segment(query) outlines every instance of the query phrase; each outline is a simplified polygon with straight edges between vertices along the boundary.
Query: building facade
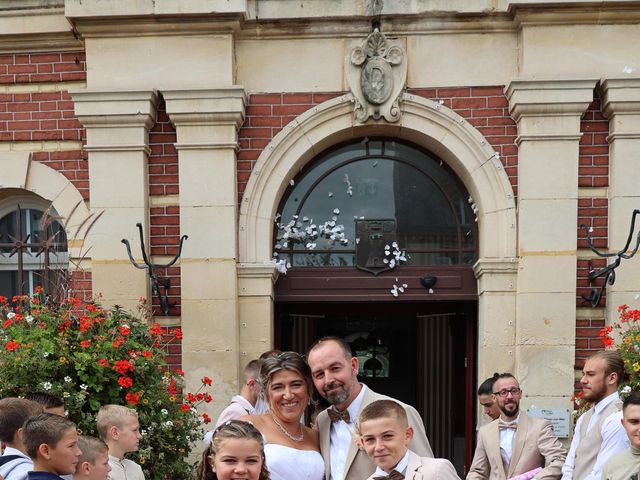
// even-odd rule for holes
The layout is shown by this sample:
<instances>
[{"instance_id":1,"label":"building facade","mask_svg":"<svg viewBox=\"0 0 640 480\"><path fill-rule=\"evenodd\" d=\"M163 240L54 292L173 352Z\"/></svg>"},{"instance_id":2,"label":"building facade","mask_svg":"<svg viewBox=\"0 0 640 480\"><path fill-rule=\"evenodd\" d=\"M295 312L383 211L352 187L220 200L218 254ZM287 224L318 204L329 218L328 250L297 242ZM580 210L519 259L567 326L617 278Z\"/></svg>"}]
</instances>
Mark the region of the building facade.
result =
<instances>
[{"instance_id":1,"label":"building facade","mask_svg":"<svg viewBox=\"0 0 640 480\"><path fill-rule=\"evenodd\" d=\"M582 297L590 295L589 272L607 264L587 247L587 230L596 248L609 253L625 247L633 210L640 207L636 167L640 145L640 1L455 0L383 1L313 0L4 0L0 14L0 223L19 205L35 217L51 206L64 224L76 290L133 309L141 297L155 303L145 271L133 268L120 239L128 239L139 262L138 222L153 263L166 264L179 252L180 235L187 235L178 263L159 272L171 280L168 315L157 315L166 327L183 327L182 349L170 352L169 362L180 365L192 385L205 374L215 378L215 415L236 390L244 363L273 347L303 350L320 334L342 335L356 347L366 383L420 406L438 455L454 457L459 467L470 460L476 410L474 392L478 383L495 371L512 371L522 382L527 407L570 410L576 373L589 353L602 347L597 331L617 319L617 305L639 303L640 261L624 261L594 308ZM2 259L2 289L17 289L16 262ZM100 213L85 236L79 229ZM37 277L20 280L32 289Z\"/></svg>"}]
</instances>

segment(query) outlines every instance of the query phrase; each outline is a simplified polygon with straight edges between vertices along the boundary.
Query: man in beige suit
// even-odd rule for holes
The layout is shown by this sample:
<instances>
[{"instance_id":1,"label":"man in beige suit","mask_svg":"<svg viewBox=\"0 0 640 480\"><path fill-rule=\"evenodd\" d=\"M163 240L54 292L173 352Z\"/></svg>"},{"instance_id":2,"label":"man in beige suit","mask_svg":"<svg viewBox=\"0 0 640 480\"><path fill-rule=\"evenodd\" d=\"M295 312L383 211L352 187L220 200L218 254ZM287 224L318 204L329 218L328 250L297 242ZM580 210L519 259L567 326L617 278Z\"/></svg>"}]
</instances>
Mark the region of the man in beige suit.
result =
<instances>
[{"instance_id":1,"label":"man in beige suit","mask_svg":"<svg viewBox=\"0 0 640 480\"><path fill-rule=\"evenodd\" d=\"M540 468L533 478L549 480L560 478L562 466L566 457L566 450L554 434L551 425L548 421L532 417L518 410L522 392L518 382L510 373L503 373L498 376L494 384L494 398L501 411L500 417L479 430L476 449L473 461L466 480L482 480L489 479L502 480L528 473L532 475L534 470Z\"/></svg>"},{"instance_id":2,"label":"man in beige suit","mask_svg":"<svg viewBox=\"0 0 640 480\"><path fill-rule=\"evenodd\" d=\"M330 480L363 480L375 472L375 464L367 457L366 453L358 448L353 439L355 423L362 408L376 400L391 398L377 393L357 381L358 359L352 355L349 345L342 339L335 337L326 337L319 340L310 347L308 354L308 362L312 372L313 381L317 390L332 406L320 413L315 421L319 430L321 452L325 462L325 479ZM415 408L399 402L406 410L409 424L414 432L409 448L421 457L434 457L427 439L423 422Z\"/></svg>"},{"instance_id":3,"label":"man in beige suit","mask_svg":"<svg viewBox=\"0 0 640 480\"><path fill-rule=\"evenodd\" d=\"M586 360L580 382L585 400L595 405L579 418L574 431L574 435L565 464L562 469L562 480L600 480L604 466L611 457L629 447L627 435L621 423L622 417L622 405L617 390L625 375L624 361L616 350L598 351Z\"/></svg>"}]
</instances>

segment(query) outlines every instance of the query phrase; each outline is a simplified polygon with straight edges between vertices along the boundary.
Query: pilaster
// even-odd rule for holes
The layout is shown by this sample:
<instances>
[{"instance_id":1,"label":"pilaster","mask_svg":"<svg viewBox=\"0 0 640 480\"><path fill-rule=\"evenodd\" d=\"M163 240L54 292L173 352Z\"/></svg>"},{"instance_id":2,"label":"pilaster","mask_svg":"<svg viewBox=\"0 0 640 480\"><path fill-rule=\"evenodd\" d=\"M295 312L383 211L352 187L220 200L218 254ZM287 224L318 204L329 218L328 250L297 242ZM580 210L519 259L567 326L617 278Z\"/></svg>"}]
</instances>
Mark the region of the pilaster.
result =
<instances>
[{"instance_id":1,"label":"pilaster","mask_svg":"<svg viewBox=\"0 0 640 480\"><path fill-rule=\"evenodd\" d=\"M633 209L640 209L640 192L637 179L638 159L640 148L640 78L608 78L601 81L603 96L603 112L609 120L609 175L610 179L608 192L609 202L609 230L608 235L610 252L617 251L624 247L629 231ZM625 303L637 308L639 304L635 297L640 291L640 256L629 260L623 260L616 272L616 284L607 287L607 316L609 323L617 320L617 306ZM635 246L638 225L633 236L631 247Z\"/></svg>"},{"instance_id":2,"label":"pilaster","mask_svg":"<svg viewBox=\"0 0 640 480\"><path fill-rule=\"evenodd\" d=\"M592 100L596 80L517 80L510 83L506 91L511 113L518 125L518 201L519 221L518 250L519 258L517 281L515 338L515 374L520 380L527 395L525 405L565 406L573 392L574 376L573 370L575 343L577 235L578 161L580 131L580 118Z\"/></svg>"},{"instance_id":3,"label":"pilaster","mask_svg":"<svg viewBox=\"0 0 640 480\"><path fill-rule=\"evenodd\" d=\"M148 236L148 180L147 163L149 151L148 140L148 131L155 120L158 97L154 90L128 91L105 91L84 90L71 93L75 106L75 114L86 129L87 139L85 149L88 153L91 210L103 214L90 231L94 246L91 252L93 288L94 294L102 293L105 305L117 304L133 310L141 298L149 298L149 287L146 272L135 268L131 265L121 238L129 239L134 255L141 263L139 239L136 223L142 223Z\"/></svg>"},{"instance_id":4,"label":"pilaster","mask_svg":"<svg viewBox=\"0 0 640 480\"><path fill-rule=\"evenodd\" d=\"M187 375L187 388L198 388L199 380L205 374L214 377L217 395L221 398L237 393L239 372L246 362L240 355L239 311L237 269L238 250L237 245L237 189L236 166L237 130L243 121L246 98L242 86L208 90L169 90L163 92L168 114L176 129L179 161L180 197L180 232L191 236L184 247L181 263L182 287L183 368Z\"/></svg>"}]
</instances>

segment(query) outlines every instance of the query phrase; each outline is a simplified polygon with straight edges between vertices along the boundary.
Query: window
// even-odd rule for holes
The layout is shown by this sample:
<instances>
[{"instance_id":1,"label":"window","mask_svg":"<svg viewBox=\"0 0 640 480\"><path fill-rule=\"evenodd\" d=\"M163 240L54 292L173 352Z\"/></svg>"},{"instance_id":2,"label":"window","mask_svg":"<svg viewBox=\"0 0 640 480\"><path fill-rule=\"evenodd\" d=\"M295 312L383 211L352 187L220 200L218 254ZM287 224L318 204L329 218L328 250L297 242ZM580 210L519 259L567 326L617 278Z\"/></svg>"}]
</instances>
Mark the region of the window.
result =
<instances>
[{"instance_id":1,"label":"window","mask_svg":"<svg viewBox=\"0 0 640 480\"><path fill-rule=\"evenodd\" d=\"M68 266L67 238L63 227L55 213L44 200L34 196L13 196L0 203L0 294L9 298L19 294L33 294L35 286L41 286L50 292L59 277L58 273L65 272Z\"/></svg>"},{"instance_id":2,"label":"window","mask_svg":"<svg viewBox=\"0 0 640 480\"><path fill-rule=\"evenodd\" d=\"M300 173L285 193L275 229L274 258L290 263L294 267L335 266L350 267L356 265L356 251L359 244L367 239L359 238L368 221L386 221L399 248L408 254L407 265L472 265L477 258L477 240L476 217L468 194L449 167L438 158L408 143L387 139L364 140L344 145L321 155Z\"/></svg>"}]
</instances>

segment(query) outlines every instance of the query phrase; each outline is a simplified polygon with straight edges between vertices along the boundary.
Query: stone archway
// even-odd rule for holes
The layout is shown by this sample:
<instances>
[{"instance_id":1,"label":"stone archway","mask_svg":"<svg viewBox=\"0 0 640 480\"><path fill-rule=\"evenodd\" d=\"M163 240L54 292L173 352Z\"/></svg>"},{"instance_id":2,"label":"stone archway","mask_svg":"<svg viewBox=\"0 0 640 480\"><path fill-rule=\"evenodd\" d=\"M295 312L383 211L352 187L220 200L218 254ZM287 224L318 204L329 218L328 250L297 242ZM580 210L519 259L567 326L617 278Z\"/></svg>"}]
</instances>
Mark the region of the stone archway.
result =
<instances>
[{"instance_id":1,"label":"stone archway","mask_svg":"<svg viewBox=\"0 0 640 480\"><path fill-rule=\"evenodd\" d=\"M514 359L512 353L514 342L512 329L503 327L515 318L515 283L517 266L516 209L513 192L501 162L482 134L455 112L433 101L411 94L404 94L401 106L403 118L396 124L376 122L356 124L353 114L353 96L346 94L314 107L295 119L281 130L266 147L256 163L241 202L239 222L239 277L240 325L255 322L255 318L272 319L272 309L274 269L270 262L274 218L279 201L289 182L310 159L330 146L352 138L381 135L408 140L429 150L444 160L460 178L478 206L480 250L479 259L474 268L479 284L479 347L478 352L479 378L497 368L501 370L512 368ZM268 344L271 340L271 322L260 332ZM499 360L488 355L489 342L494 355L497 348L505 354ZM244 339L241 328L240 344L250 350L252 339Z\"/></svg>"},{"instance_id":2,"label":"stone archway","mask_svg":"<svg viewBox=\"0 0 640 480\"><path fill-rule=\"evenodd\" d=\"M72 238L76 231L90 214L82 196L70 180L56 170L36 161L31 161L31 152L6 152L0 154L0 158L5 171L2 187L25 190L34 193L50 202L55 210L66 222L69 253L71 257L79 255L81 250L85 252L89 250L93 241L90 235L83 241Z\"/></svg>"}]
</instances>

